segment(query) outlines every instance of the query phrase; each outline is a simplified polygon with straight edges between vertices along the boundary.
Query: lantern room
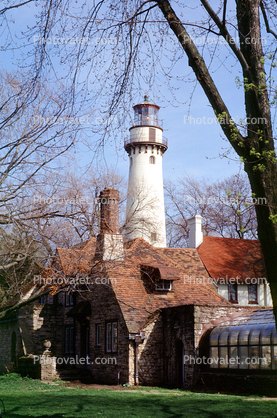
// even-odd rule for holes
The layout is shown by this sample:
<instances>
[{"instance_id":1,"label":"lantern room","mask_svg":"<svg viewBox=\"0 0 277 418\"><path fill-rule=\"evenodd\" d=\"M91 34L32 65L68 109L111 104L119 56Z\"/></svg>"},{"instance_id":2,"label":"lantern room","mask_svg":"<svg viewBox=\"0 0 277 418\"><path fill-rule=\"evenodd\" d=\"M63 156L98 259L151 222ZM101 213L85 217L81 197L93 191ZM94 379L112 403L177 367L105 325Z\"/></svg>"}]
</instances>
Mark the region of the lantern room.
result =
<instances>
[{"instance_id":1,"label":"lantern room","mask_svg":"<svg viewBox=\"0 0 277 418\"><path fill-rule=\"evenodd\" d=\"M149 102L149 97L150 96L146 95L144 97L144 101L141 103L134 106L134 126L142 126L146 125L149 126L154 126L159 127L158 114L159 108L160 107L156 105Z\"/></svg>"}]
</instances>

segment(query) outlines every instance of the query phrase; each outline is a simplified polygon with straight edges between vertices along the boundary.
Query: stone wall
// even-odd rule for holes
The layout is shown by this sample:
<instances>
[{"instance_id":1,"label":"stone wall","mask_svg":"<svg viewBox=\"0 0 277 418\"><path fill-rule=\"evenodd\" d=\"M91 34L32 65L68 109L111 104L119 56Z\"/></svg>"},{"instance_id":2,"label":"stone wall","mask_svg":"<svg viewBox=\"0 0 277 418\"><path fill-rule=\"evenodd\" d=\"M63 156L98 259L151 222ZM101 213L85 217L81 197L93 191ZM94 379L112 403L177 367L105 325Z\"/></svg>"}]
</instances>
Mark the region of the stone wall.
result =
<instances>
[{"instance_id":1,"label":"stone wall","mask_svg":"<svg viewBox=\"0 0 277 418\"><path fill-rule=\"evenodd\" d=\"M164 350L163 354L164 364L163 384L171 386L188 388L193 386L199 378L200 371L194 359L199 356L199 342L203 334L210 328L218 322L227 319L227 317L235 313L250 312L254 309L235 306L196 306L190 305L164 309L162 310L163 322L163 332ZM184 358L190 360L184 361Z\"/></svg>"},{"instance_id":2,"label":"stone wall","mask_svg":"<svg viewBox=\"0 0 277 418\"><path fill-rule=\"evenodd\" d=\"M169 386L180 387L188 387L193 383L194 375L194 367L188 363L183 366L183 355L194 355L194 306L181 306L179 307L164 309L162 313L163 317L164 350L165 376L164 383Z\"/></svg>"},{"instance_id":3,"label":"stone wall","mask_svg":"<svg viewBox=\"0 0 277 418\"><path fill-rule=\"evenodd\" d=\"M162 317L159 315L151 321L148 325L143 328L143 332L145 333L145 338L141 344L138 344L137 355L138 353L138 383L141 385L151 385L153 386L160 385L163 379L163 330Z\"/></svg>"},{"instance_id":4,"label":"stone wall","mask_svg":"<svg viewBox=\"0 0 277 418\"><path fill-rule=\"evenodd\" d=\"M55 352L62 353L61 347L62 341L61 329L63 321L63 305L54 303L53 298L49 295L47 304L39 304L37 301L25 306L14 312L0 321L0 373L4 373L8 371L20 371L19 364L19 358L29 359L27 360L22 360L21 363L24 370L26 370L25 363L29 365L30 361L30 355L42 355L44 351L43 341L49 339L52 344L52 348Z\"/></svg>"},{"instance_id":5,"label":"stone wall","mask_svg":"<svg viewBox=\"0 0 277 418\"><path fill-rule=\"evenodd\" d=\"M94 284L90 292L83 292L82 296L90 300L92 313L87 324L89 327L89 364L82 365L77 367L89 369L92 381L96 383L109 384L118 384L118 373L120 373L120 384L129 383L129 372L128 368L129 362L129 349L128 332L119 306L110 283L107 284ZM117 352L106 352L106 322L117 322L118 337ZM81 349L82 343L81 328L85 318L80 318L75 320L76 331L75 338L76 355L82 358L83 354ZM97 347L96 340L96 326L98 323L101 327L101 345Z\"/></svg>"}]
</instances>

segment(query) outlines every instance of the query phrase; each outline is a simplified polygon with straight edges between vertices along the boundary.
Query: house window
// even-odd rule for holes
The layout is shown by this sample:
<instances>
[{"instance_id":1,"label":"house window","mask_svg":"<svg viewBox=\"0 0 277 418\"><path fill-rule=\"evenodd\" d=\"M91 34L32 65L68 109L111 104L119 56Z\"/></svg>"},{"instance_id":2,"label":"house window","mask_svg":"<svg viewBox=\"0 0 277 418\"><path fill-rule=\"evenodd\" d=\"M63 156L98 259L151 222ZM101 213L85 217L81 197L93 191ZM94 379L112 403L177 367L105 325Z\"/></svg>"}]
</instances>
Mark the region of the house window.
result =
<instances>
[{"instance_id":1,"label":"house window","mask_svg":"<svg viewBox=\"0 0 277 418\"><path fill-rule=\"evenodd\" d=\"M117 322L107 322L106 325L106 352L117 352Z\"/></svg>"},{"instance_id":2,"label":"house window","mask_svg":"<svg viewBox=\"0 0 277 418\"><path fill-rule=\"evenodd\" d=\"M151 240L153 241L157 241L157 233L153 232L151 234Z\"/></svg>"},{"instance_id":3,"label":"house window","mask_svg":"<svg viewBox=\"0 0 277 418\"><path fill-rule=\"evenodd\" d=\"M149 163L151 164L155 164L155 157L154 156L150 156L149 159Z\"/></svg>"},{"instance_id":4,"label":"house window","mask_svg":"<svg viewBox=\"0 0 277 418\"><path fill-rule=\"evenodd\" d=\"M256 304L258 303L257 292L257 284L249 284L248 287L248 298L249 304Z\"/></svg>"},{"instance_id":5,"label":"house window","mask_svg":"<svg viewBox=\"0 0 277 418\"><path fill-rule=\"evenodd\" d=\"M96 346L100 347L101 345L101 324L96 324Z\"/></svg>"},{"instance_id":6,"label":"house window","mask_svg":"<svg viewBox=\"0 0 277 418\"><path fill-rule=\"evenodd\" d=\"M156 285L156 290L167 290L167 291L172 289L172 281L170 280L163 280L159 281Z\"/></svg>"},{"instance_id":7,"label":"house window","mask_svg":"<svg viewBox=\"0 0 277 418\"><path fill-rule=\"evenodd\" d=\"M229 283L228 286L228 300L233 303L238 303L237 290L237 284L235 283Z\"/></svg>"},{"instance_id":8,"label":"house window","mask_svg":"<svg viewBox=\"0 0 277 418\"><path fill-rule=\"evenodd\" d=\"M48 295L44 295L42 296L38 299L38 303L41 304L46 304L47 303Z\"/></svg>"},{"instance_id":9,"label":"house window","mask_svg":"<svg viewBox=\"0 0 277 418\"><path fill-rule=\"evenodd\" d=\"M65 326L65 354L73 354L74 352L74 329L73 325L68 325L70 326Z\"/></svg>"},{"instance_id":10,"label":"house window","mask_svg":"<svg viewBox=\"0 0 277 418\"><path fill-rule=\"evenodd\" d=\"M66 293L65 296L65 306L72 306L74 305L74 301L73 294L71 293Z\"/></svg>"}]
</instances>

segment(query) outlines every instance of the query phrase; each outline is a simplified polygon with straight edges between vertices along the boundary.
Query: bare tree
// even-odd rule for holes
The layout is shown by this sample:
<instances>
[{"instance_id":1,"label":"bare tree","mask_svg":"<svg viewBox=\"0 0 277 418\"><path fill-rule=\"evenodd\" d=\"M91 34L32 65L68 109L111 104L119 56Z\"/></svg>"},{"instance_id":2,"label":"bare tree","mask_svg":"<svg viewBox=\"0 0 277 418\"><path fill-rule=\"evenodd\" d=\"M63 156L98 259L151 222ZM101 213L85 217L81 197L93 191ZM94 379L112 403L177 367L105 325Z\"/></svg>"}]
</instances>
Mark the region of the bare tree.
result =
<instances>
[{"instance_id":1,"label":"bare tree","mask_svg":"<svg viewBox=\"0 0 277 418\"><path fill-rule=\"evenodd\" d=\"M93 170L86 172L85 176L78 175L74 172L68 171L57 174L51 173L44 180L42 176L32 181L31 193L23 198L20 196L13 200L12 204L13 212L21 215L10 219L10 223L2 225L1 230L0 253L0 302L4 303L9 299L20 293L20 288L31 280L33 276L47 267L53 266L56 255L56 247L70 248L77 244L84 243L91 238L97 236L99 225L99 190L107 186L114 187L122 190L121 195L122 216L121 223L124 223L125 187L125 181L123 177L117 174L113 168L106 170L102 167L99 171Z\"/></svg>"},{"instance_id":2,"label":"bare tree","mask_svg":"<svg viewBox=\"0 0 277 418\"><path fill-rule=\"evenodd\" d=\"M188 236L189 232L188 219L198 214L203 217L202 226L204 235L209 235L243 239L241 238L257 239L257 224L255 210L255 204L265 204L265 202L252 197L251 190L248 182L246 176L239 174L220 181L211 182L206 179L197 179L187 176L176 183L168 182L165 188L167 227L168 244L172 247L186 247L188 244Z\"/></svg>"},{"instance_id":3,"label":"bare tree","mask_svg":"<svg viewBox=\"0 0 277 418\"><path fill-rule=\"evenodd\" d=\"M78 4L69 0L59 0L55 2L49 0L42 3L37 24L28 33L29 38L37 36L36 50L33 56L36 74L43 75L48 64L54 68L52 60L56 49L61 59L61 66L66 67L63 76L67 81L73 108L79 99L83 111L89 105L103 111L107 121L127 109L135 94L145 86L159 85L157 64L170 81L173 66L186 54L188 63L204 91L228 141L242 161L250 182L252 192L257 198L266 199L266 205L255 205L258 224L258 235L263 250L274 306L277 308L277 172L270 104L276 95L272 75L275 67L276 15L276 3L272 0L238 0L232 5L227 5L227 1L219 2L213 8L207 0L200 0L192 6L198 8L194 17L187 1L181 1L175 4L177 12L173 11L170 0L142 1L125 0L115 4L109 0L93 3L84 1ZM246 122L242 127L232 116L224 99L220 94L211 75L217 64L224 65L227 47L227 57L236 68L244 91L244 98ZM219 42L215 45L198 48L192 38L197 34L206 37L211 34L224 42L222 48ZM20 1L7 1L8 6L0 12L5 18L24 2ZM169 57L167 67L161 63L160 57ZM265 33L268 45L263 45L261 32ZM122 131L120 122L123 118L118 118L119 135ZM267 74L265 64L269 62ZM110 131L116 131L115 124ZM101 138L101 145L107 136ZM89 87L93 85L93 92ZM107 41L113 39L114 43Z\"/></svg>"}]
</instances>

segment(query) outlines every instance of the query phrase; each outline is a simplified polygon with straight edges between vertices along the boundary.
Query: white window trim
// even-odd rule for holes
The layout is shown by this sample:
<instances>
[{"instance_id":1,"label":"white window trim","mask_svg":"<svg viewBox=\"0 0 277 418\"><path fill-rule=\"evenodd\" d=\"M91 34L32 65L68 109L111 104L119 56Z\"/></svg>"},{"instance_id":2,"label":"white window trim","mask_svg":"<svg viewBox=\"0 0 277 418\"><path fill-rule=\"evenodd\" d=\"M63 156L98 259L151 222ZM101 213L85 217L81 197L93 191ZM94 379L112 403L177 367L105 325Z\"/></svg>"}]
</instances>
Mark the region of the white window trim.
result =
<instances>
[{"instance_id":1,"label":"white window trim","mask_svg":"<svg viewBox=\"0 0 277 418\"><path fill-rule=\"evenodd\" d=\"M156 290L161 291L159 290L164 290L168 291L172 290L172 280L163 280L158 284L156 284ZM169 287L168 285L169 283Z\"/></svg>"}]
</instances>

